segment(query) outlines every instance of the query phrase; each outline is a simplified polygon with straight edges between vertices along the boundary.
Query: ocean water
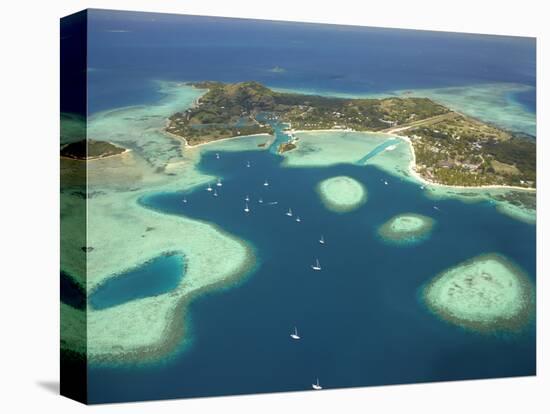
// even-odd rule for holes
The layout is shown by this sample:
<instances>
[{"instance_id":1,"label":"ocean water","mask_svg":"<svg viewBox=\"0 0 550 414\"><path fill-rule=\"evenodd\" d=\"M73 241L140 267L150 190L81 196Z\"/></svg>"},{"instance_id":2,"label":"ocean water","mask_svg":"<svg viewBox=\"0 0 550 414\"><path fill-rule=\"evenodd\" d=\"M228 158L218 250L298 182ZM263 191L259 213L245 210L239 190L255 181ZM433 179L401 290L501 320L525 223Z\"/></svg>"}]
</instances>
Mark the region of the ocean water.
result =
<instances>
[{"instance_id":1,"label":"ocean water","mask_svg":"<svg viewBox=\"0 0 550 414\"><path fill-rule=\"evenodd\" d=\"M464 330L440 320L428 311L418 297L422 285L447 268L477 255L492 252L503 254L523 269L535 283L535 227L497 213L490 203L465 204L457 200L437 201L438 210L416 185L401 181L369 166L341 165L325 168L281 168L280 158L268 151L229 153L206 153L199 166L204 171L224 179L217 198L201 187L187 193L155 193L142 200L143 206L164 212L212 222L254 245L258 251L259 267L243 283L232 289L207 294L195 300L190 306L192 346L168 361L154 366L89 367L90 398L92 402L122 401L128 399L172 398L310 389L317 376L326 388L531 375L535 374L535 328L533 322L519 335L484 335ZM347 175L363 183L370 193L367 203L354 212L343 214L332 213L323 207L313 187L320 181L336 175ZM431 216L436 222L431 238L422 243L408 247L390 246L379 239L376 229L391 217L405 211ZM284 214L289 207L303 220L299 223ZM323 270L315 273L309 266L319 257ZM289 335L296 325L302 338L294 342ZM246 194L250 196L250 214L244 212ZM322 233L327 245L317 243ZM270 186L262 185L267 178Z\"/></svg>"},{"instance_id":2,"label":"ocean water","mask_svg":"<svg viewBox=\"0 0 550 414\"><path fill-rule=\"evenodd\" d=\"M357 154L358 165L340 165L323 168L282 168L274 144L269 151L222 153L219 160L211 153L204 153L199 168L224 180L217 199L200 187L187 193L154 193L141 200L144 208L209 221L254 245L260 265L243 283L228 290L207 293L190 304L189 331L191 346L166 361L146 366L90 366L88 373L91 403L310 389L317 376L325 388L532 375L536 372L534 322L518 335L480 335L451 325L430 314L418 298L422 285L443 270L479 254L494 252L503 254L523 269L535 284L535 227L498 213L490 203L466 204L457 200L432 201L418 187L362 163L385 149L381 147L369 154ZM518 131L533 131L534 123L525 121L525 114L535 114L535 39L364 28L234 20L93 10L89 12L88 114L129 105L149 105L162 97L157 81L217 80L230 82L256 80L277 88L356 95L392 93L409 90L430 90L434 97L456 94L438 88L463 88L462 97L451 102ZM335 215L323 207L313 188L320 180L346 174L365 184L370 195L367 203L355 212ZM407 212L429 215L437 222L427 241L408 247L389 246L380 240L375 230L392 216ZM504 100L486 84L527 86L520 91L505 94L511 104L503 111ZM324 270L313 273L310 266L318 256ZM290 207L303 221L299 223L283 214ZM303 339L292 342L289 335L296 325ZM157 285L141 290L142 296L154 294ZM243 211L247 193L251 198L249 215ZM120 293L107 298L112 305L124 295ZM327 239L325 247L317 243L321 234ZM286 139L279 131L277 144ZM484 96L483 102L469 96ZM472 101L483 103L471 108Z\"/></svg>"},{"instance_id":3,"label":"ocean water","mask_svg":"<svg viewBox=\"0 0 550 414\"><path fill-rule=\"evenodd\" d=\"M215 18L91 10L89 14L88 39L88 112L92 113L106 109L134 104L152 103L160 97L154 80L190 81L195 80L216 80L230 82L256 80L273 87L357 94L378 93L402 90L474 85L492 83L512 83L532 86L536 85L536 46L534 38L507 37L389 29ZM533 112L535 92L531 90L518 98Z\"/></svg>"}]
</instances>

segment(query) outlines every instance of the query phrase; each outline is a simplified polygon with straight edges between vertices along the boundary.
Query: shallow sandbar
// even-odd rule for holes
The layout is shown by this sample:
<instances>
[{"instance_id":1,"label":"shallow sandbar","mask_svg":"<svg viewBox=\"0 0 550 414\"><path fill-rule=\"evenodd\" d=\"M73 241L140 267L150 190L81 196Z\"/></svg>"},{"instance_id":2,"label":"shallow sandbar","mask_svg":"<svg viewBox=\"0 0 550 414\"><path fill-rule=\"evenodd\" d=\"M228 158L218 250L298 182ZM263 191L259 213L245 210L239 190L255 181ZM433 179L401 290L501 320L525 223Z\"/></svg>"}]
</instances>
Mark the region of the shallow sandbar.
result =
<instances>
[{"instance_id":1,"label":"shallow sandbar","mask_svg":"<svg viewBox=\"0 0 550 414\"><path fill-rule=\"evenodd\" d=\"M416 243L425 240L429 235L434 227L435 221L431 218L423 215L411 213L406 213L395 216L381 226L378 231L379 234L385 241L400 244L407 244Z\"/></svg>"},{"instance_id":2,"label":"shallow sandbar","mask_svg":"<svg viewBox=\"0 0 550 414\"><path fill-rule=\"evenodd\" d=\"M528 277L516 266L504 257L496 254L488 254L479 256L446 270L436 277L424 288L423 298L429 309L444 320L472 330L484 332L497 331L518 331L528 323L534 311L534 288Z\"/></svg>"},{"instance_id":3,"label":"shallow sandbar","mask_svg":"<svg viewBox=\"0 0 550 414\"><path fill-rule=\"evenodd\" d=\"M330 210L341 213L355 210L367 201L367 190L361 183L351 177L343 176L337 176L321 181L317 186L317 191L325 207Z\"/></svg>"}]
</instances>

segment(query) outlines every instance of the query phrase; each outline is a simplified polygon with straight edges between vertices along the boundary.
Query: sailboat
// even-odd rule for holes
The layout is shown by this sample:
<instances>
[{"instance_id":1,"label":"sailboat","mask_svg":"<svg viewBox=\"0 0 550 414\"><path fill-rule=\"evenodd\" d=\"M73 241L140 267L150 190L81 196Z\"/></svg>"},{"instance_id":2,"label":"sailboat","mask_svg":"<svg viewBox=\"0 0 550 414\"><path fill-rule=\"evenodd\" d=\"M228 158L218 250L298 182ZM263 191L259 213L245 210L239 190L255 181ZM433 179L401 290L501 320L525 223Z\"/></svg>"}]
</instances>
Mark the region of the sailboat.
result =
<instances>
[{"instance_id":1,"label":"sailboat","mask_svg":"<svg viewBox=\"0 0 550 414\"><path fill-rule=\"evenodd\" d=\"M250 161L247 161L246 167L249 168L251 166Z\"/></svg>"},{"instance_id":2,"label":"sailboat","mask_svg":"<svg viewBox=\"0 0 550 414\"><path fill-rule=\"evenodd\" d=\"M245 200L246 202L250 201L250 199L248 195L246 195Z\"/></svg>"},{"instance_id":3,"label":"sailboat","mask_svg":"<svg viewBox=\"0 0 550 414\"><path fill-rule=\"evenodd\" d=\"M320 271L322 269L320 265L320 263L318 259L316 259L316 263L313 265L311 265L311 268L315 271Z\"/></svg>"},{"instance_id":4,"label":"sailboat","mask_svg":"<svg viewBox=\"0 0 550 414\"><path fill-rule=\"evenodd\" d=\"M385 179L384 181L384 184L387 185L388 185L388 183Z\"/></svg>"},{"instance_id":5,"label":"sailboat","mask_svg":"<svg viewBox=\"0 0 550 414\"><path fill-rule=\"evenodd\" d=\"M291 215L292 217L292 210L289 208L288 212L285 214L290 217Z\"/></svg>"},{"instance_id":6,"label":"sailboat","mask_svg":"<svg viewBox=\"0 0 550 414\"><path fill-rule=\"evenodd\" d=\"M290 334L290 337L295 340L297 340L301 339L299 335L298 334L297 328L295 326L294 331L294 332Z\"/></svg>"},{"instance_id":7,"label":"sailboat","mask_svg":"<svg viewBox=\"0 0 550 414\"><path fill-rule=\"evenodd\" d=\"M315 384L312 384L312 388L315 390L322 390L322 386L320 386L318 377Z\"/></svg>"},{"instance_id":8,"label":"sailboat","mask_svg":"<svg viewBox=\"0 0 550 414\"><path fill-rule=\"evenodd\" d=\"M218 178L216 185L219 187L221 187L223 185L220 178L219 180Z\"/></svg>"},{"instance_id":9,"label":"sailboat","mask_svg":"<svg viewBox=\"0 0 550 414\"><path fill-rule=\"evenodd\" d=\"M246 213L250 212L250 210L248 204L249 203L245 203L245 207L244 210Z\"/></svg>"},{"instance_id":10,"label":"sailboat","mask_svg":"<svg viewBox=\"0 0 550 414\"><path fill-rule=\"evenodd\" d=\"M324 237L322 234L320 240L319 238L319 243L324 245L325 243Z\"/></svg>"},{"instance_id":11,"label":"sailboat","mask_svg":"<svg viewBox=\"0 0 550 414\"><path fill-rule=\"evenodd\" d=\"M209 184L207 188L207 191L211 192L212 190L212 186Z\"/></svg>"},{"instance_id":12,"label":"sailboat","mask_svg":"<svg viewBox=\"0 0 550 414\"><path fill-rule=\"evenodd\" d=\"M219 153L216 153L216 159L220 159L220 157Z\"/></svg>"},{"instance_id":13,"label":"sailboat","mask_svg":"<svg viewBox=\"0 0 550 414\"><path fill-rule=\"evenodd\" d=\"M301 222L301 220L299 216L297 216L296 221L297 222Z\"/></svg>"},{"instance_id":14,"label":"sailboat","mask_svg":"<svg viewBox=\"0 0 550 414\"><path fill-rule=\"evenodd\" d=\"M267 180L265 180L263 185L265 186L269 186L269 184Z\"/></svg>"},{"instance_id":15,"label":"sailboat","mask_svg":"<svg viewBox=\"0 0 550 414\"><path fill-rule=\"evenodd\" d=\"M182 201L184 202L182 203L187 203L187 199L185 198L184 197Z\"/></svg>"},{"instance_id":16,"label":"sailboat","mask_svg":"<svg viewBox=\"0 0 550 414\"><path fill-rule=\"evenodd\" d=\"M213 195L214 197L218 197L218 194L216 190L214 190Z\"/></svg>"}]
</instances>

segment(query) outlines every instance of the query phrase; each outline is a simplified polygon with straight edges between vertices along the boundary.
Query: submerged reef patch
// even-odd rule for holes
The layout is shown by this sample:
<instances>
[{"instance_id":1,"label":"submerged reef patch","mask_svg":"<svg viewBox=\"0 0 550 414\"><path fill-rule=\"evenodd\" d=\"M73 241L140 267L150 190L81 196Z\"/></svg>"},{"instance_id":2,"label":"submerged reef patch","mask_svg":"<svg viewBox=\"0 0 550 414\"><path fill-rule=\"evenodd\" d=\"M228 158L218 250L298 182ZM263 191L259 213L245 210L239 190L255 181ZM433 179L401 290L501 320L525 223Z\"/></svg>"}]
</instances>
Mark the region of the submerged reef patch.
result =
<instances>
[{"instance_id":1,"label":"submerged reef patch","mask_svg":"<svg viewBox=\"0 0 550 414\"><path fill-rule=\"evenodd\" d=\"M444 320L462 327L480 332L509 331L519 331L527 324L533 315L535 296L534 287L526 274L520 269L503 256L496 254L486 254L476 257L444 271L425 286L422 293L423 299L429 309Z\"/></svg>"},{"instance_id":2,"label":"submerged reef patch","mask_svg":"<svg viewBox=\"0 0 550 414\"><path fill-rule=\"evenodd\" d=\"M385 241L396 244L412 244L420 242L428 238L435 224L435 220L427 216L411 213L406 213L395 216L378 228L378 233Z\"/></svg>"},{"instance_id":3,"label":"submerged reef patch","mask_svg":"<svg viewBox=\"0 0 550 414\"><path fill-rule=\"evenodd\" d=\"M367 190L359 181L347 176L337 176L321 181L317 186L317 191L325 207L330 210L341 213L355 210L367 201Z\"/></svg>"}]
</instances>

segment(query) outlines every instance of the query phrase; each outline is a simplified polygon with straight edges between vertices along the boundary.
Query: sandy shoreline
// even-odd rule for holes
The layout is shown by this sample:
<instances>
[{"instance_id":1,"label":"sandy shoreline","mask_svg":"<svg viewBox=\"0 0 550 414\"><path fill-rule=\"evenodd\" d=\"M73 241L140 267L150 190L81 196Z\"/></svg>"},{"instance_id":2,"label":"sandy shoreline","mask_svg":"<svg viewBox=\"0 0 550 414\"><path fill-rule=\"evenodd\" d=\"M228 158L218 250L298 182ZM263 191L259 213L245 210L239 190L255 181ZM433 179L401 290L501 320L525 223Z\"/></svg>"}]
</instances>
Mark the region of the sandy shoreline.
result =
<instances>
[{"instance_id":1,"label":"sandy shoreline","mask_svg":"<svg viewBox=\"0 0 550 414\"><path fill-rule=\"evenodd\" d=\"M374 133L378 133L375 131L358 131L351 129L343 129L336 128L332 129L325 129L305 130L291 130L292 133L301 133L316 132L314 133L321 132L361 132Z\"/></svg>"},{"instance_id":2,"label":"sandy shoreline","mask_svg":"<svg viewBox=\"0 0 550 414\"><path fill-rule=\"evenodd\" d=\"M356 131L352 129L317 129L313 130L290 130L293 134L304 133L350 132L385 135L389 137L401 139L408 144L412 155L410 164L408 168L409 173L426 186L434 186L453 189L461 189L476 190L495 189L514 190L532 192L536 192L536 188L531 188L515 186L501 185L464 186L443 184L429 180L419 174L416 170L416 156L413 144L408 136L403 136L397 135L392 132L372 131ZM265 133L230 137L194 145L189 145L185 138L164 130L167 135L184 143L185 148L192 149L197 148L211 144L248 137L263 136L271 136L271 134Z\"/></svg>"},{"instance_id":3,"label":"sandy shoreline","mask_svg":"<svg viewBox=\"0 0 550 414\"><path fill-rule=\"evenodd\" d=\"M268 133L260 133L248 135L240 135L219 139L206 142L198 144L192 145L189 144L186 138L172 133L164 129L163 132L168 136L173 139L177 140L179 142L183 142L184 148L189 149L194 149L211 144L223 142L233 140L240 138L254 137L261 136L272 136Z\"/></svg>"},{"instance_id":4,"label":"sandy shoreline","mask_svg":"<svg viewBox=\"0 0 550 414\"><path fill-rule=\"evenodd\" d=\"M416 170L416 156L414 148L410 139L408 136L403 136L397 135L391 132L373 131L358 131L346 129L322 129L318 130L297 130L292 132L297 133L308 133L331 132L353 132L383 135L394 138L400 139L406 142L409 146L412 157L408 169L409 173L415 177L419 181L425 185L430 186L434 186L453 189L483 190L486 189L504 189L525 191L532 192L536 192L536 188L529 188L516 186L498 185L468 186L450 185L431 181L421 176Z\"/></svg>"},{"instance_id":5,"label":"sandy shoreline","mask_svg":"<svg viewBox=\"0 0 550 414\"><path fill-rule=\"evenodd\" d=\"M515 190L531 192L536 192L536 188L531 188L515 186L501 185L493 185L471 186L448 185L431 181L421 176L416 170L416 156L413 144L408 136L402 136L396 135L389 133L383 133L392 137L401 139L406 142L409 146L411 151L412 156L411 161L409 165L409 172L417 179L426 185L431 186L444 187L454 189L466 189L473 190L477 189L481 190L488 189L496 189Z\"/></svg>"},{"instance_id":6,"label":"sandy shoreline","mask_svg":"<svg viewBox=\"0 0 550 414\"><path fill-rule=\"evenodd\" d=\"M120 153L103 156L96 157L83 159L74 158L65 156L60 156L60 158L65 160L80 161L84 161L88 162L89 161L93 161L102 160L110 158L122 156L130 152L131 150L132 149L125 148L123 152Z\"/></svg>"},{"instance_id":7,"label":"sandy shoreline","mask_svg":"<svg viewBox=\"0 0 550 414\"><path fill-rule=\"evenodd\" d=\"M188 258L186 273L176 288L167 293L134 300L101 310L89 309L85 323L88 341L85 347L90 363L110 365L133 363L139 364L169 358L185 350L194 340L188 324L191 320L188 304L200 294L219 289L228 289L246 279L257 260L254 248L248 241L237 237L212 223L203 222L184 216L166 214L142 205L138 200L143 196L158 192L186 191L212 178L195 168L200 159L200 150L191 151L195 146L181 145L182 138L164 133L164 126L167 118L182 107L189 107L197 93L189 88L166 89L167 97L157 104L148 106L135 106L96 114L88 124L88 133L107 142L117 141L122 146L133 149L112 155L125 155L119 158L105 157L105 161L88 164L90 176L88 187L95 194L83 201L80 194L66 193L63 201L67 206L64 222L79 215L75 207L86 202L88 230L86 241L65 240L68 250L60 266L74 271L74 266L69 258L82 256L81 246L93 247L93 254L87 255L88 271L85 283L87 293L125 269L133 268L168 251L179 251ZM78 351L82 349L78 334L82 331L81 312L64 307L64 348ZM169 166L170 174L158 168ZM65 239L73 233L65 231ZM180 144L173 145L176 138ZM265 138L255 138L259 142Z\"/></svg>"},{"instance_id":8,"label":"sandy shoreline","mask_svg":"<svg viewBox=\"0 0 550 414\"><path fill-rule=\"evenodd\" d=\"M274 139L273 135L266 133L233 136L190 146L185 138L167 131L168 116L181 106L180 100L166 100L165 107L153 106L155 119L143 119L144 105L109 112L110 117L99 116L91 123L97 135L115 140L116 132L127 132L120 138L136 149L131 158L143 156L143 150L152 155L152 167L136 177L132 185L120 192L112 183L112 166L96 163L92 169L100 178L103 174L107 179L93 188L107 191L89 200L91 229L89 239L95 253L89 257L94 274L90 274L88 289L106 280L129 263L137 264L166 250L181 250L192 262L180 286L168 294L139 300L100 311L91 310L87 323L91 340L87 351L92 362L100 364L140 363L170 358L185 350L193 338L189 336L189 303L201 294L218 288L226 289L245 280L257 261L253 246L211 223L206 223L184 217L175 217L147 208L139 203L139 196L153 192L188 189L209 178L194 168L202 152L192 150L203 146L246 138L266 136L267 147ZM179 174L177 178L168 177L156 182L154 166L161 164L173 154L169 151L178 152L184 158L174 163L173 172ZM409 138L376 131L356 131L349 129L319 129L315 130L292 130L292 133L358 132L375 135L372 140L384 141L383 135L406 140ZM515 189L505 186L462 187L431 183L420 176L414 169L416 160L413 146L409 139L412 156L409 168L411 175L428 185L477 190L488 188ZM204 246L214 246L233 260L228 261L210 260L218 255L202 254ZM125 157L113 161L123 172L135 166L131 163L125 163ZM118 154L94 158L88 161L105 159L130 153L130 148ZM358 148L363 148L362 137L357 134ZM116 225L117 234L106 237ZM190 233L197 235L191 240L184 235ZM141 131L147 131L146 141L141 135ZM254 147L263 139L252 140ZM146 233L152 222L155 229ZM169 140L177 140L181 145L175 145ZM405 170L405 157L400 163ZM242 146L239 144L231 144L227 147ZM537 191L533 189L517 188L523 190Z\"/></svg>"}]
</instances>

